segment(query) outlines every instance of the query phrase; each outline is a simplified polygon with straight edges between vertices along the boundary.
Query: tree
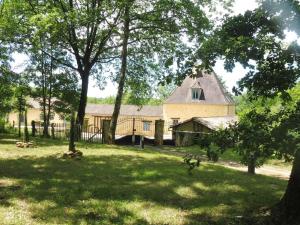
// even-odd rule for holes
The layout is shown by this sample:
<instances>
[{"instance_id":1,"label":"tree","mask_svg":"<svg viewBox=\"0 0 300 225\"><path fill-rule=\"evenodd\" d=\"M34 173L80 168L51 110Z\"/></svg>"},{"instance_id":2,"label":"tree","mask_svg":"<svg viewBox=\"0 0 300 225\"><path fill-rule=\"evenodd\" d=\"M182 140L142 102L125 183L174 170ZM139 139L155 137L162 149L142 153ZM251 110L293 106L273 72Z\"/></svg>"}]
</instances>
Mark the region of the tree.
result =
<instances>
[{"instance_id":1,"label":"tree","mask_svg":"<svg viewBox=\"0 0 300 225\"><path fill-rule=\"evenodd\" d=\"M71 0L47 1L46 5L44 1L23 1L9 0L1 3L2 8L6 15L14 19L14 24L21 24L17 26L20 35L11 42L16 43L21 43L22 46L30 46L43 35L48 35L56 42L52 44L65 56L63 57L53 57L54 60L63 67L66 67L78 73L81 80L81 93L77 116L77 123L82 125L84 120L89 78L91 74L99 75L100 64L105 52L114 47L114 41L112 37L117 28L122 9L119 5L121 1L107 1L85 0L80 2ZM49 52L43 52L49 56Z\"/></svg>"},{"instance_id":2,"label":"tree","mask_svg":"<svg viewBox=\"0 0 300 225\"><path fill-rule=\"evenodd\" d=\"M201 8L206 3L191 1L175 1L157 0L155 1L126 1L124 6L122 39L121 62L120 74L117 78L118 82L118 92L116 98L114 110L110 126L110 142L114 142L116 126L124 91L129 89L130 99L139 104L142 104L141 100L145 97L151 100L151 90L155 84L158 84L157 80L164 80L166 76L172 77L172 68L177 60L177 66L182 69L182 62L187 59L191 50L182 40L182 36L189 37L191 41L196 41L201 42L205 37L205 32L209 27L209 22Z\"/></svg>"},{"instance_id":3,"label":"tree","mask_svg":"<svg viewBox=\"0 0 300 225\"><path fill-rule=\"evenodd\" d=\"M295 42L290 44L284 43L284 29L289 29L299 33L300 9L300 5L299 1L291 0L266 0L255 10L246 12L245 14L227 18L221 28L215 33L211 39L200 48L198 54L207 56L202 62L202 66L207 68L214 63L217 57L222 56L225 60L225 68L230 71L234 66L237 61L250 70L245 77L240 80L239 87L235 89L235 93L240 93L246 88L251 94L251 98L255 99L260 96L271 97L275 97L279 95L286 102L285 106L289 104L290 97L288 90L295 86L300 76L299 66L300 60L300 46ZM295 103L293 108L278 113L276 120L277 124L274 128L275 133L271 133L274 145L273 149L277 155L293 157L294 161L288 185L284 196L273 212L273 218L276 224L299 224L300 218L300 197L299 192L300 188L300 149L297 143L299 134L298 123L299 114L298 107L299 103ZM278 132L281 135L274 135Z\"/></svg>"},{"instance_id":4,"label":"tree","mask_svg":"<svg viewBox=\"0 0 300 225\"><path fill-rule=\"evenodd\" d=\"M56 58L61 57L61 53L54 49L54 46L50 43L52 42L51 38L43 37L38 41L36 41L34 46L33 46L27 51L30 56L30 60L27 64L26 72L31 80L35 86L32 93L32 97L38 101L42 109L43 127L43 137L50 137L48 129L50 125L50 120L54 112L53 107L53 99L54 93L61 90L56 88L59 81L58 80L62 78L59 76L64 76L64 73L60 72L64 69L58 67L57 63L53 60L54 56ZM44 53L46 52L50 55Z\"/></svg>"},{"instance_id":5,"label":"tree","mask_svg":"<svg viewBox=\"0 0 300 225\"><path fill-rule=\"evenodd\" d=\"M117 121L120 110L122 100L124 84L125 84L125 80L127 65L127 58L128 44L130 28L130 9L132 6L132 2L134 1L131 1L126 4L124 12L123 39L122 47L121 60L121 67L119 80L118 84L119 84L118 90L115 102L114 111L113 111L111 123L110 122L109 139L110 143L114 143L115 138L115 134L117 123Z\"/></svg>"},{"instance_id":6,"label":"tree","mask_svg":"<svg viewBox=\"0 0 300 225\"><path fill-rule=\"evenodd\" d=\"M13 94L13 80L14 80L11 72L6 70L2 72L0 72L0 97L1 95L0 102L0 118L2 117L11 110L12 104L11 105Z\"/></svg>"},{"instance_id":7,"label":"tree","mask_svg":"<svg viewBox=\"0 0 300 225\"><path fill-rule=\"evenodd\" d=\"M216 131L213 136L215 137L213 139L216 144L221 147L223 153L227 148L233 148L241 157L241 161L244 165L248 166L248 173L255 174L255 168L261 166L273 153L272 132L274 124L273 125L274 119L269 108L266 107L264 110L259 112L257 109L253 109L246 113L241 117L240 116L239 121L231 125L223 130Z\"/></svg>"},{"instance_id":8,"label":"tree","mask_svg":"<svg viewBox=\"0 0 300 225\"><path fill-rule=\"evenodd\" d=\"M0 118L5 116L5 114L9 112L11 109L11 102L13 95L13 83L15 75L10 69L9 62L11 62L11 52L8 43L4 40L5 34L6 32L2 33L1 31L0 34L0 97L1 95L0 102ZM5 27L6 24L2 21L2 17L3 15L0 6L0 27Z\"/></svg>"},{"instance_id":9,"label":"tree","mask_svg":"<svg viewBox=\"0 0 300 225\"><path fill-rule=\"evenodd\" d=\"M79 102L80 96L80 90L77 85L77 82L72 82L77 79L75 74L69 71L65 71L64 76L60 76L60 78L58 82L54 88L58 90L60 89L64 89L65 90L60 92L58 91L54 92L53 96L57 99L53 102L53 106L54 110L62 116L70 121L69 145L69 151L74 152L76 151L75 144L75 132L76 128L75 119L76 114L75 112Z\"/></svg>"},{"instance_id":10,"label":"tree","mask_svg":"<svg viewBox=\"0 0 300 225\"><path fill-rule=\"evenodd\" d=\"M23 75L25 74L20 74L16 84L15 85L13 92L14 92L14 100L13 105L14 109L18 112L18 136L21 137L21 122L26 120L25 117L26 117L25 112L27 109L27 107L30 107L27 102L27 98L29 97L31 90L30 86L29 88L29 83L27 77Z\"/></svg>"}]
</instances>

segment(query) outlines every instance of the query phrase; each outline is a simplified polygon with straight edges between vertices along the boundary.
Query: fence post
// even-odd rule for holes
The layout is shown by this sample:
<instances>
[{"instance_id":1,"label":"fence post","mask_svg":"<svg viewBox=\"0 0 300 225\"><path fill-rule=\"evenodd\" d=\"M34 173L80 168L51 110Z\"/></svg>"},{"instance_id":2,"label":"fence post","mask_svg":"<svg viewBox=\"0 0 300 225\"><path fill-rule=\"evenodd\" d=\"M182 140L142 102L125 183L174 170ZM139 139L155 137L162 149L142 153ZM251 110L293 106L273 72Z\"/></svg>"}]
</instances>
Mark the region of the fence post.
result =
<instances>
[{"instance_id":1,"label":"fence post","mask_svg":"<svg viewBox=\"0 0 300 225\"><path fill-rule=\"evenodd\" d=\"M35 137L36 131L35 121L33 119L31 123L32 129L32 137Z\"/></svg>"},{"instance_id":2,"label":"fence post","mask_svg":"<svg viewBox=\"0 0 300 225\"><path fill-rule=\"evenodd\" d=\"M101 141L105 144L108 144L109 142L109 134L110 122L112 121L108 120L103 120L103 128L102 133L103 131L102 136L102 140L104 141Z\"/></svg>"},{"instance_id":3,"label":"fence post","mask_svg":"<svg viewBox=\"0 0 300 225\"><path fill-rule=\"evenodd\" d=\"M159 146L162 145L163 145L163 141L164 129L164 120L156 120L155 123L155 131L154 138L155 136L154 144Z\"/></svg>"},{"instance_id":4,"label":"fence post","mask_svg":"<svg viewBox=\"0 0 300 225\"><path fill-rule=\"evenodd\" d=\"M140 138L140 146L143 150L144 148L144 135L141 135Z\"/></svg>"},{"instance_id":5,"label":"fence post","mask_svg":"<svg viewBox=\"0 0 300 225\"><path fill-rule=\"evenodd\" d=\"M55 125L53 122L51 125L51 135L52 139L55 139L55 127L54 129Z\"/></svg>"},{"instance_id":6,"label":"fence post","mask_svg":"<svg viewBox=\"0 0 300 225\"><path fill-rule=\"evenodd\" d=\"M135 130L136 132L135 125L135 118L134 117L132 123L133 121L132 129L132 145L135 145Z\"/></svg>"}]
</instances>

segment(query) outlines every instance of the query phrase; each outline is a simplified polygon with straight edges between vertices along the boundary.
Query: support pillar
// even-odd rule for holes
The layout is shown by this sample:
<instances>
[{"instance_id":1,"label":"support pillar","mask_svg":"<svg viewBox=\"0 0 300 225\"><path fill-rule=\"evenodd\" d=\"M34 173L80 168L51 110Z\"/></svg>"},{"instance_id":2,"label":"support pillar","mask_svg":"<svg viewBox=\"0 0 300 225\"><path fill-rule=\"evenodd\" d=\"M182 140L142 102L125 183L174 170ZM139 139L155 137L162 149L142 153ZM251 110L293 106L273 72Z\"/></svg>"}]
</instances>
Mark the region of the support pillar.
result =
<instances>
[{"instance_id":1,"label":"support pillar","mask_svg":"<svg viewBox=\"0 0 300 225\"><path fill-rule=\"evenodd\" d=\"M111 120L103 120L103 124L102 135L102 140L103 144L108 144L109 142L109 134L110 124Z\"/></svg>"},{"instance_id":2,"label":"support pillar","mask_svg":"<svg viewBox=\"0 0 300 225\"><path fill-rule=\"evenodd\" d=\"M156 120L155 123L155 131L154 138L155 136L154 144L158 146L163 145L163 141L164 129L164 120Z\"/></svg>"}]
</instances>

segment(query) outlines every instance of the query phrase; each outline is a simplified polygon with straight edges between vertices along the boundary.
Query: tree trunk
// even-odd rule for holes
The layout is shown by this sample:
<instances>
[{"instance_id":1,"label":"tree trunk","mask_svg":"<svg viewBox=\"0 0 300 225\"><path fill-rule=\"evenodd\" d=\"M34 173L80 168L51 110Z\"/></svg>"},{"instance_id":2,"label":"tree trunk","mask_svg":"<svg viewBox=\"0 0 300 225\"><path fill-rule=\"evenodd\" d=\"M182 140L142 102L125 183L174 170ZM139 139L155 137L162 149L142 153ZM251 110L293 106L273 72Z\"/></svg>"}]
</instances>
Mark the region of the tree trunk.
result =
<instances>
[{"instance_id":1,"label":"tree trunk","mask_svg":"<svg viewBox=\"0 0 300 225\"><path fill-rule=\"evenodd\" d=\"M47 105L46 101L47 89L46 91L47 87L46 73L45 68L45 59L44 54L42 51L41 66L41 72L43 80L42 81L42 94L43 116L43 137L49 137L48 127L49 127L47 115L46 105ZM42 38L40 39L41 43L43 43L43 39Z\"/></svg>"},{"instance_id":2,"label":"tree trunk","mask_svg":"<svg viewBox=\"0 0 300 225\"><path fill-rule=\"evenodd\" d=\"M21 138L21 123L22 113L23 112L19 111L19 115L18 126L18 137Z\"/></svg>"},{"instance_id":3,"label":"tree trunk","mask_svg":"<svg viewBox=\"0 0 300 225\"><path fill-rule=\"evenodd\" d=\"M252 157L249 158L248 167L248 173L253 174L255 174L255 159Z\"/></svg>"},{"instance_id":4,"label":"tree trunk","mask_svg":"<svg viewBox=\"0 0 300 225\"><path fill-rule=\"evenodd\" d=\"M89 84L89 72L83 72L85 73L81 74L82 83L80 99L78 110L77 118L76 120L76 124L83 126L84 119L85 115L85 110L87 102L88 82Z\"/></svg>"},{"instance_id":5,"label":"tree trunk","mask_svg":"<svg viewBox=\"0 0 300 225\"><path fill-rule=\"evenodd\" d=\"M31 123L32 129L32 137L35 137L36 129L35 122L33 119Z\"/></svg>"},{"instance_id":6,"label":"tree trunk","mask_svg":"<svg viewBox=\"0 0 300 225\"><path fill-rule=\"evenodd\" d=\"M47 104L47 131L50 125L51 111L51 96L49 96L47 100L48 101ZM49 134L49 130L47 133L48 133L48 138L50 135Z\"/></svg>"},{"instance_id":7,"label":"tree trunk","mask_svg":"<svg viewBox=\"0 0 300 225\"><path fill-rule=\"evenodd\" d=\"M75 146L75 116L74 112L72 112L71 119L69 139L69 151L75 152L76 151Z\"/></svg>"},{"instance_id":8,"label":"tree trunk","mask_svg":"<svg viewBox=\"0 0 300 225\"><path fill-rule=\"evenodd\" d=\"M24 124L24 139L26 143L29 142L29 134L28 130L27 117L27 109L25 109Z\"/></svg>"},{"instance_id":9,"label":"tree trunk","mask_svg":"<svg viewBox=\"0 0 300 225\"><path fill-rule=\"evenodd\" d=\"M126 76L127 62L128 48L127 50L128 45L129 33L129 27L130 21L129 14L130 6L128 3L125 8L124 21L124 27L122 51L121 55L122 63L120 73L119 83L118 90L115 103L109 130L109 143L111 144L115 143L115 134L117 123L118 118L122 101L124 87Z\"/></svg>"},{"instance_id":10,"label":"tree trunk","mask_svg":"<svg viewBox=\"0 0 300 225\"><path fill-rule=\"evenodd\" d=\"M43 96L43 136L45 137L49 137L48 126L47 120L48 121L47 117L46 106L46 96Z\"/></svg>"},{"instance_id":11,"label":"tree trunk","mask_svg":"<svg viewBox=\"0 0 300 225\"><path fill-rule=\"evenodd\" d=\"M256 157L254 155L250 154L248 158L248 173L253 174L255 174L255 167Z\"/></svg>"},{"instance_id":12,"label":"tree trunk","mask_svg":"<svg viewBox=\"0 0 300 225\"><path fill-rule=\"evenodd\" d=\"M291 173L287 187L284 195L280 202L275 206L272 213L272 217L274 221L274 224L287 225L299 225L300 223L300 150L297 150L293 164L292 170Z\"/></svg>"}]
</instances>

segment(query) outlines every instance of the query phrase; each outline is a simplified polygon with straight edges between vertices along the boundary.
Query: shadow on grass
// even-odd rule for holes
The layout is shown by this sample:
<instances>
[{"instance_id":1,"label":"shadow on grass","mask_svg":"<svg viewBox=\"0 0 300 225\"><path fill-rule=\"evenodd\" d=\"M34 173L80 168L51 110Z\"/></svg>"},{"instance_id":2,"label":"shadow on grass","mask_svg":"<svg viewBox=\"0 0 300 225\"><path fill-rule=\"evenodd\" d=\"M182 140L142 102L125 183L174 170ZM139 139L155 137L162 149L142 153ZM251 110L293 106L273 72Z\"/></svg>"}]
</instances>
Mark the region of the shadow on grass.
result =
<instances>
[{"instance_id":1,"label":"shadow on grass","mask_svg":"<svg viewBox=\"0 0 300 225\"><path fill-rule=\"evenodd\" d=\"M151 207L167 207L182 212L188 212L185 216L186 224L205 224L209 221L221 225L225 218L247 213L251 210L276 202L285 186L286 182L263 176L253 176L237 171L226 169L220 166L205 165L194 171L192 176L188 176L185 166L176 159L163 157L148 158L128 155L94 156L87 155L80 161L59 159L53 156L37 158L33 157L26 157L15 159L0 159L0 178L18 180L18 190L2 187L1 192L5 192L5 199L0 202L0 206L8 207L11 198L25 199L34 205L32 211L32 218L45 221L51 224L60 223L78 224L82 223L119 224L148 224L144 217L137 213L143 206L151 203ZM217 210L221 207L222 217L208 220L209 216L205 216L204 211ZM129 207L130 203L138 205ZM188 188L188 192L180 191Z\"/></svg>"}]
</instances>

